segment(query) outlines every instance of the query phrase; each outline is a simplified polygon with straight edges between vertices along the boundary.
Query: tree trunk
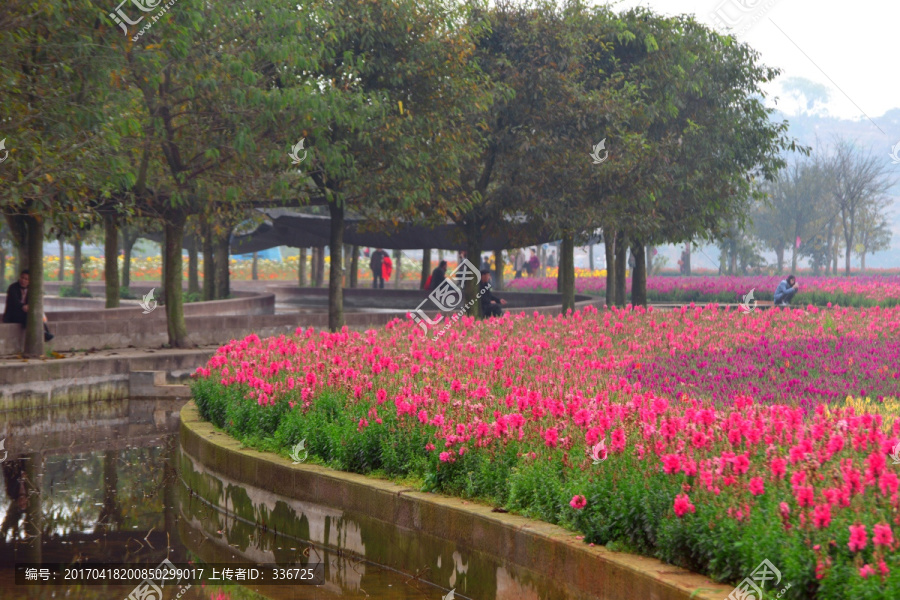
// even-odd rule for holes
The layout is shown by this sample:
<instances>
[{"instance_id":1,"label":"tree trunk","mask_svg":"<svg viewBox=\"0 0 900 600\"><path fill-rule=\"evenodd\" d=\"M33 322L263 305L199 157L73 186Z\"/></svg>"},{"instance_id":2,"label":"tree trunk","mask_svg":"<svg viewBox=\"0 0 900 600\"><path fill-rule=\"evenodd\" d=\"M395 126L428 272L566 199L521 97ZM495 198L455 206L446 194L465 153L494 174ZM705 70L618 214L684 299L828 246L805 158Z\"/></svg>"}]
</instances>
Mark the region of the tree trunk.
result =
<instances>
[{"instance_id":1,"label":"tree trunk","mask_svg":"<svg viewBox=\"0 0 900 600\"><path fill-rule=\"evenodd\" d=\"M634 306L647 306L647 292L646 288L647 280L647 272L645 252L645 246L640 242L636 240L631 242L631 251L635 259L635 265L632 276L631 304Z\"/></svg>"},{"instance_id":2,"label":"tree trunk","mask_svg":"<svg viewBox=\"0 0 900 600\"><path fill-rule=\"evenodd\" d=\"M402 282L402 250L398 249L394 251L395 273L395 288L400 289Z\"/></svg>"},{"instance_id":3,"label":"tree trunk","mask_svg":"<svg viewBox=\"0 0 900 600\"><path fill-rule=\"evenodd\" d=\"M201 215L201 224L202 248L204 258L203 273L203 297L205 301L210 301L215 299L216 295L216 276L214 243L212 229L207 216Z\"/></svg>"},{"instance_id":4,"label":"tree trunk","mask_svg":"<svg viewBox=\"0 0 900 600\"><path fill-rule=\"evenodd\" d=\"M252 255L251 278L254 281L258 281L258 253L253 251Z\"/></svg>"},{"instance_id":5,"label":"tree trunk","mask_svg":"<svg viewBox=\"0 0 900 600\"><path fill-rule=\"evenodd\" d=\"M330 237L329 241L330 253L329 296L329 308L328 317L329 329L333 332L340 330L344 326L343 303L343 262L342 257L343 251L344 217L344 207L336 202L329 202L330 217Z\"/></svg>"},{"instance_id":6,"label":"tree trunk","mask_svg":"<svg viewBox=\"0 0 900 600\"><path fill-rule=\"evenodd\" d=\"M474 257L476 262L480 260L482 245L482 239L481 239L483 228L480 221L470 221L465 224L464 229L466 240L466 256L476 269L480 269L480 265L471 261ZM472 302L468 308L466 314L476 318L482 318L481 303L476 298L479 291L479 284L474 277L465 281L463 307ZM456 308L458 311L461 307Z\"/></svg>"},{"instance_id":7,"label":"tree trunk","mask_svg":"<svg viewBox=\"0 0 900 600\"><path fill-rule=\"evenodd\" d=\"M420 289L426 289L426 283L431 271L431 248L424 248L423 251L422 265L420 277Z\"/></svg>"},{"instance_id":8,"label":"tree trunk","mask_svg":"<svg viewBox=\"0 0 900 600\"><path fill-rule=\"evenodd\" d=\"M133 248L137 238L129 235L125 229L122 230L123 244L123 250L124 254L123 258L122 277L122 287L126 288L130 288L130 270Z\"/></svg>"},{"instance_id":9,"label":"tree trunk","mask_svg":"<svg viewBox=\"0 0 900 600\"><path fill-rule=\"evenodd\" d=\"M316 283L316 287L323 287L324 281L324 273L325 257L324 246L316 247L316 273L315 277Z\"/></svg>"},{"instance_id":10,"label":"tree trunk","mask_svg":"<svg viewBox=\"0 0 900 600\"><path fill-rule=\"evenodd\" d=\"M780 246L775 249L777 261L777 274L783 274L784 258L784 250L785 252L784 246Z\"/></svg>"},{"instance_id":11,"label":"tree trunk","mask_svg":"<svg viewBox=\"0 0 900 600\"><path fill-rule=\"evenodd\" d=\"M589 244L588 247L589 269L592 275L595 269L594 248L594 244Z\"/></svg>"},{"instance_id":12,"label":"tree trunk","mask_svg":"<svg viewBox=\"0 0 900 600\"><path fill-rule=\"evenodd\" d=\"M349 284L351 288L358 288L359 257L360 251L359 246L353 245L352 250L350 280Z\"/></svg>"},{"instance_id":13,"label":"tree trunk","mask_svg":"<svg viewBox=\"0 0 900 600\"><path fill-rule=\"evenodd\" d=\"M59 251L59 267L57 275L57 281L64 281L65 275L65 244L64 240L62 236L58 237Z\"/></svg>"},{"instance_id":14,"label":"tree trunk","mask_svg":"<svg viewBox=\"0 0 900 600\"><path fill-rule=\"evenodd\" d=\"M494 287L498 290L504 290L504 269L505 265L503 259L503 249L498 249L494 251L494 275L493 279Z\"/></svg>"},{"instance_id":15,"label":"tree trunk","mask_svg":"<svg viewBox=\"0 0 900 600\"><path fill-rule=\"evenodd\" d=\"M691 276L691 244L689 241L686 245L685 276Z\"/></svg>"},{"instance_id":16,"label":"tree trunk","mask_svg":"<svg viewBox=\"0 0 900 600\"><path fill-rule=\"evenodd\" d=\"M654 247L650 246L646 246L645 252L646 256L646 277L650 277L653 272L653 264L654 260L653 257Z\"/></svg>"},{"instance_id":17,"label":"tree trunk","mask_svg":"<svg viewBox=\"0 0 900 600\"><path fill-rule=\"evenodd\" d=\"M792 249L791 272L792 273L796 273L797 269L798 253L798 249L796 248L796 244L793 244Z\"/></svg>"},{"instance_id":18,"label":"tree trunk","mask_svg":"<svg viewBox=\"0 0 900 600\"><path fill-rule=\"evenodd\" d=\"M570 310L574 312L575 308L575 282L574 259L574 233L568 232L562 236L562 243L560 247L560 259L558 269L564 273L562 289L562 314L567 314Z\"/></svg>"},{"instance_id":19,"label":"tree trunk","mask_svg":"<svg viewBox=\"0 0 900 600\"><path fill-rule=\"evenodd\" d=\"M0 290L4 290L7 288L6 283L7 259L7 255L5 249L0 242Z\"/></svg>"},{"instance_id":20,"label":"tree trunk","mask_svg":"<svg viewBox=\"0 0 900 600\"><path fill-rule=\"evenodd\" d=\"M557 293L562 294L564 293L565 283L565 272L563 255L564 255L562 243L560 244L557 265L557 281L556 283Z\"/></svg>"},{"instance_id":21,"label":"tree trunk","mask_svg":"<svg viewBox=\"0 0 900 600\"><path fill-rule=\"evenodd\" d=\"M307 280L306 274L307 248L299 248L298 269L298 285L301 287L306 287L307 283L306 278Z\"/></svg>"},{"instance_id":22,"label":"tree trunk","mask_svg":"<svg viewBox=\"0 0 900 600\"><path fill-rule=\"evenodd\" d=\"M34 357L39 357L44 355L43 304L43 240L44 234L42 217L30 215L23 217L26 233L26 243L27 259L30 270L30 280L27 298L28 306L26 321L26 331L24 351L25 356Z\"/></svg>"},{"instance_id":23,"label":"tree trunk","mask_svg":"<svg viewBox=\"0 0 900 600\"><path fill-rule=\"evenodd\" d=\"M851 272L851 250L849 242L845 251L845 276L849 276Z\"/></svg>"},{"instance_id":24,"label":"tree trunk","mask_svg":"<svg viewBox=\"0 0 900 600\"><path fill-rule=\"evenodd\" d=\"M188 246L188 254L189 258L188 265L188 293L192 295L200 295L199 272L199 260L197 244L197 235L192 235L191 240Z\"/></svg>"},{"instance_id":25,"label":"tree trunk","mask_svg":"<svg viewBox=\"0 0 900 600\"><path fill-rule=\"evenodd\" d=\"M861 273L865 273L866 268L865 265L865 252L863 252L860 257L861 263Z\"/></svg>"},{"instance_id":26,"label":"tree trunk","mask_svg":"<svg viewBox=\"0 0 900 600\"><path fill-rule=\"evenodd\" d=\"M626 297L626 279L627 257L627 237L623 232L619 231L616 235L615 246L615 276L616 280L615 287L615 304L621 307L625 305Z\"/></svg>"},{"instance_id":27,"label":"tree trunk","mask_svg":"<svg viewBox=\"0 0 900 600\"><path fill-rule=\"evenodd\" d=\"M306 279L306 275L307 271L305 262L307 257L306 256L306 248L298 248L298 268L297 272L298 282L298 287L305 287Z\"/></svg>"},{"instance_id":28,"label":"tree trunk","mask_svg":"<svg viewBox=\"0 0 900 600\"><path fill-rule=\"evenodd\" d=\"M310 283L313 288L317 285L318 278L317 274L318 264L318 247L311 247L310 270Z\"/></svg>"},{"instance_id":29,"label":"tree trunk","mask_svg":"<svg viewBox=\"0 0 900 600\"><path fill-rule=\"evenodd\" d=\"M104 250L104 265L106 300L106 308L117 308L120 304L120 289L118 265L118 225L116 213L109 212L103 214L105 231Z\"/></svg>"},{"instance_id":30,"label":"tree trunk","mask_svg":"<svg viewBox=\"0 0 900 600\"><path fill-rule=\"evenodd\" d=\"M615 272L616 268L615 241L616 237L615 231L604 231L603 238L606 266L606 292L605 301L607 306L613 306L615 302L616 282Z\"/></svg>"},{"instance_id":31,"label":"tree trunk","mask_svg":"<svg viewBox=\"0 0 900 600\"><path fill-rule=\"evenodd\" d=\"M224 227L222 232L214 237L214 247L213 251L214 255L215 279L215 299L227 299L230 295L230 239L232 227Z\"/></svg>"},{"instance_id":32,"label":"tree trunk","mask_svg":"<svg viewBox=\"0 0 900 600\"><path fill-rule=\"evenodd\" d=\"M73 286L76 296L79 295L83 286L82 257L82 243L80 235L77 233L73 242L74 249L73 256L73 267L74 271L73 276Z\"/></svg>"},{"instance_id":33,"label":"tree trunk","mask_svg":"<svg viewBox=\"0 0 900 600\"><path fill-rule=\"evenodd\" d=\"M182 280L183 282L182 247L186 216L183 212L178 211L169 214L165 220L164 229L164 262L165 266L163 283L169 344L172 348L184 348L188 346L186 323L184 318Z\"/></svg>"},{"instance_id":34,"label":"tree trunk","mask_svg":"<svg viewBox=\"0 0 900 600\"><path fill-rule=\"evenodd\" d=\"M342 263L343 266L342 271L343 274L342 279L342 287L349 287L349 283L352 258L352 246L348 244L344 244L343 248Z\"/></svg>"}]
</instances>

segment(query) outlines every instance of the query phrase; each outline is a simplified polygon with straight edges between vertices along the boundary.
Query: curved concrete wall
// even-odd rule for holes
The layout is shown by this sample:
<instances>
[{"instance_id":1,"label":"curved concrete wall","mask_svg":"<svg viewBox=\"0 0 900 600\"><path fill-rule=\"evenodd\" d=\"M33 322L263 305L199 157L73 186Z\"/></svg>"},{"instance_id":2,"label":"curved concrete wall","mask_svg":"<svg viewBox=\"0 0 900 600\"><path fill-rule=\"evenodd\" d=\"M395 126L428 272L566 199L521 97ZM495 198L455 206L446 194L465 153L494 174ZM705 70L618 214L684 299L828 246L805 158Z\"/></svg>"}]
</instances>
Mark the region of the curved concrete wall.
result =
<instances>
[{"instance_id":1,"label":"curved concrete wall","mask_svg":"<svg viewBox=\"0 0 900 600\"><path fill-rule=\"evenodd\" d=\"M236 440L219 432L210 424L201 420L195 405L191 401L181 411L181 448L206 470L231 481L271 492L293 500L327 507L360 522L364 519L373 520L427 539L440 539L466 551L478 550L519 571L541 574L560 584L567 600L628 600L641 599L664 600L723 600L732 589L685 570L648 558L610 551L602 547L591 547L578 540L574 533L553 525L513 515L493 512L490 507L440 495L419 492L401 485L311 465L296 465L282 457L245 448ZM384 551L375 556L367 549L365 558L412 575L422 563L401 564L403 554Z\"/></svg>"}]
</instances>

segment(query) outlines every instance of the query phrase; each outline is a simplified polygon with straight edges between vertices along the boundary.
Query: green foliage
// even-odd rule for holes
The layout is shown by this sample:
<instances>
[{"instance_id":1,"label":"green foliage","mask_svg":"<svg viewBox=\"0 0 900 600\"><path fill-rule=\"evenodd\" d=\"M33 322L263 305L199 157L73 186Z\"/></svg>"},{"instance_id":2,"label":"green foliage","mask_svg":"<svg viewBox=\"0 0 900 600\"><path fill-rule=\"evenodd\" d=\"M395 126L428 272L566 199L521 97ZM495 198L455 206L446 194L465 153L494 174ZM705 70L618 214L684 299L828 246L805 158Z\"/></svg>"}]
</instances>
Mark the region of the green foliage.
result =
<instances>
[{"instance_id":1,"label":"green foliage","mask_svg":"<svg viewBox=\"0 0 900 600\"><path fill-rule=\"evenodd\" d=\"M82 287L81 289L77 290L73 287L67 286L62 286L59 290L59 297L64 298L89 298L93 297L90 291L86 288Z\"/></svg>"}]
</instances>

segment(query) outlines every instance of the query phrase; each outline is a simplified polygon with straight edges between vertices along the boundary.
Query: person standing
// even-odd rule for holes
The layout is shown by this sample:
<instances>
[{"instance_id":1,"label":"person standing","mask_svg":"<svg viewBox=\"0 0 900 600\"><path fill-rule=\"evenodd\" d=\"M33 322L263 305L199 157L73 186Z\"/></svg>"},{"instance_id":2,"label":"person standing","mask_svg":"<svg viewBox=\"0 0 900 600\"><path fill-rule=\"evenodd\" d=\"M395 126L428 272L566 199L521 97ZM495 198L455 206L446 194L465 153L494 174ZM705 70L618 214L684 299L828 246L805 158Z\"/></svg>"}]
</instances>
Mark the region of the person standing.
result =
<instances>
[{"instance_id":1,"label":"person standing","mask_svg":"<svg viewBox=\"0 0 900 600\"><path fill-rule=\"evenodd\" d=\"M370 260L370 267L373 277L373 288L384 288L384 284L383 267L384 259L387 255L385 251L381 248L377 248L371 255Z\"/></svg>"},{"instance_id":2,"label":"person standing","mask_svg":"<svg viewBox=\"0 0 900 600\"><path fill-rule=\"evenodd\" d=\"M529 276L530 277L536 276L540 267L540 261L536 254L536 250L532 249L531 252L531 256L526 264L526 269Z\"/></svg>"},{"instance_id":3,"label":"person standing","mask_svg":"<svg viewBox=\"0 0 900 600\"><path fill-rule=\"evenodd\" d=\"M515 257L514 267L516 272L515 277L517 279L522 278L522 272L525 267L526 257L524 249L520 248L516 254Z\"/></svg>"},{"instance_id":4,"label":"person standing","mask_svg":"<svg viewBox=\"0 0 900 600\"><path fill-rule=\"evenodd\" d=\"M547 260L547 266L552 268L558 266L557 264L555 250L553 250Z\"/></svg>"},{"instance_id":5,"label":"person standing","mask_svg":"<svg viewBox=\"0 0 900 600\"><path fill-rule=\"evenodd\" d=\"M446 278L447 260L441 260L437 268L435 268L430 277L428 283L427 290L432 291L436 290L443 283Z\"/></svg>"},{"instance_id":6,"label":"person standing","mask_svg":"<svg viewBox=\"0 0 900 600\"><path fill-rule=\"evenodd\" d=\"M30 271L26 269L21 272L18 280L10 285L7 291L5 308L2 320L5 323L17 323L21 324L23 328L27 325L27 314L29 309L28 296L30 277ZM48 330L46 314L43 317L44 339L49 342L55 336Z\"/></svg>"}]
</instances>

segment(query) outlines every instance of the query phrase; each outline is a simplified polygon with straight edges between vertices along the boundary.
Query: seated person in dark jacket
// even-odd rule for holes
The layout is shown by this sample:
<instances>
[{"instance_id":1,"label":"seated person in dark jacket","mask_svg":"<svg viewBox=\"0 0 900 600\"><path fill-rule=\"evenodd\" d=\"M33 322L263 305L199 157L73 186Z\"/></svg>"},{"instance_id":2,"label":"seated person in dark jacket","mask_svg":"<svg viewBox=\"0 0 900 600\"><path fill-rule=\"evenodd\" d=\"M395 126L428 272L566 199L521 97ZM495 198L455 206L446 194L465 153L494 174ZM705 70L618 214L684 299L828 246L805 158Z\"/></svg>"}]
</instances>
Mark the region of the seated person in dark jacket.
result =
<instances>
[{"instance_id":1,"label":"seated person in dark jacket","mask_svg":"<svg viewBox=\"0 0 900 600\"><path fill-rule=\"evenodd\" d=\"M438 267L433 270L430 280L428 291L435 291L443 283L446 278L447 261L443 260L439 263Z\"/></svg>"},{"instance_id":2,"label":"seated person in dark jacket","mask_svg":"<svg viewBox=\"0 0 900 600\"><path fill-rule=\"evenodd\" d=\"M5 323L18 323L25 327L27 323L27 315L29 307L28 302L28 291L30 280L30 272L26 269L21 272L18 280L10 285L7 291L5 308L2 321ZM50 333L46 324L46 316L44 316L44 333L45 341L50 341L54 336Z\"/></svg>"},{"instance_id":3,"label":"seated person in dark jacket","mask_svg":"<svg viewBox=\"0 0 900 600\"><path fill-rule=\"evenodd\" d=\"M488 271L482 274L482 278L479 290L482 313L483 317L500 317L502 311L501 306L506 304L506 301L498 298L491 292L491 272Z\"/></svg>"}]
</instances>

